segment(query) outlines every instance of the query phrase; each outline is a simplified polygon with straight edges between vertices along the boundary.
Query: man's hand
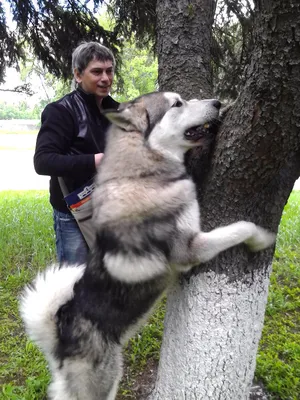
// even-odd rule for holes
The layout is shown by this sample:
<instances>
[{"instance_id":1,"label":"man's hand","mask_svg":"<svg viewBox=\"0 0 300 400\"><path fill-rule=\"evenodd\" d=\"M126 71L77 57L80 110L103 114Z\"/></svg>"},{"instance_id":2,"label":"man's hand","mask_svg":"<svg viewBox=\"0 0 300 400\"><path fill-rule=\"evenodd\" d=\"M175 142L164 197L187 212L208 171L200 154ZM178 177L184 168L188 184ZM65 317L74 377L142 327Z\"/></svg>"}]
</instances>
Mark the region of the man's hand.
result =
<instances>
[{"instance_id":1,"label":"man's hand","mask_svg":"<svg viewBox=\"0 0 300 400\"><path fill-rule=\"evenodd\" d=\"M104 155L104 153L97 153L99 154L95 154L95 167L97 168L99 166L102 159Z\"/></svg>"}]
</instances>

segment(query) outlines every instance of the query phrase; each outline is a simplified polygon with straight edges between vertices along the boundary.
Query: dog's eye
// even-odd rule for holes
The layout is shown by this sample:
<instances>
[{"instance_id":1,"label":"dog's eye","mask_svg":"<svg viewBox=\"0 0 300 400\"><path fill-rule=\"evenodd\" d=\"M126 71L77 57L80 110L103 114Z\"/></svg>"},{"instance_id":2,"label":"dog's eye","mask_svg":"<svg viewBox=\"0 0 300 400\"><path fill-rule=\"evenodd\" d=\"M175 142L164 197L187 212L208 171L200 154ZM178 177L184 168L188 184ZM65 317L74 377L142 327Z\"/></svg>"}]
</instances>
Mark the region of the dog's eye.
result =
<instances>
[{"instance_id":1,"label":"dog's eye","mask_svg":"<svg viewBox=\"0 0 300 400\"><path fill-rule=\"evenodd\" d=\"M179 100L175 101L175 103L171 106L174 107L180 107L184 104Z\"/></svg>"}]
</instances>

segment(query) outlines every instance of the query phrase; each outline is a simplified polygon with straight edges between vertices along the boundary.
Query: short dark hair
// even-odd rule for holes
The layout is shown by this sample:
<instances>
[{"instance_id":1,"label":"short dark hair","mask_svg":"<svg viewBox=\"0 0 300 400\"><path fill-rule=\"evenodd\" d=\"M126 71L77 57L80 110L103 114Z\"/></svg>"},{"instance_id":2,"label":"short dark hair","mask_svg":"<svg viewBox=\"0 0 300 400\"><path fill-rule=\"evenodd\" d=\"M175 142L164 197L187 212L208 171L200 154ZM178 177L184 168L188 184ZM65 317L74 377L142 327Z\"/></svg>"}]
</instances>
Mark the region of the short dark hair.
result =
<instances>
[{"instance_id":1,"label":"short dark hair","mask_svg":"<svg viewBox=\"0 0 300 400\"><path fill-rule=\"evenodd\" d=\"M112 62L114 69L115 67L115 59L113 54L111 50L97 42L83 42L73 51L72 56L72 72L76 68L80 74L85 70L87 66L92 60L96 60L104 62L108 60Z\"/></svg>"}]
</instances>

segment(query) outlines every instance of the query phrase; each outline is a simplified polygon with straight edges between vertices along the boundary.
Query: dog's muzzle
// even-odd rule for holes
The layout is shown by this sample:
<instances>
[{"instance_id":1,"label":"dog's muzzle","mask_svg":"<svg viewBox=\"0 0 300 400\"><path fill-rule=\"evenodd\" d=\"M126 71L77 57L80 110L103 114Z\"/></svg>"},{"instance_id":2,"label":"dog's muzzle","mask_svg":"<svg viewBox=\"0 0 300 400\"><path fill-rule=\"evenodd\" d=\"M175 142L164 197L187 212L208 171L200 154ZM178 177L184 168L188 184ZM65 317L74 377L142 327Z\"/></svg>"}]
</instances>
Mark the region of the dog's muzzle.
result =
<instances>
[{"instance_id":1,"label":"dog's muzzle","mask_svg":"<svg viewBox=\"0 0 300 400\"><path fill-rule=\"evenodd\" d=\"M210 135L216 133L217 129L217 124L215 123L210 122L199 126L190 128L190 129L186 131L184 135L186 140L193 141L197 141Z\"/></svg>"}]
</instances>

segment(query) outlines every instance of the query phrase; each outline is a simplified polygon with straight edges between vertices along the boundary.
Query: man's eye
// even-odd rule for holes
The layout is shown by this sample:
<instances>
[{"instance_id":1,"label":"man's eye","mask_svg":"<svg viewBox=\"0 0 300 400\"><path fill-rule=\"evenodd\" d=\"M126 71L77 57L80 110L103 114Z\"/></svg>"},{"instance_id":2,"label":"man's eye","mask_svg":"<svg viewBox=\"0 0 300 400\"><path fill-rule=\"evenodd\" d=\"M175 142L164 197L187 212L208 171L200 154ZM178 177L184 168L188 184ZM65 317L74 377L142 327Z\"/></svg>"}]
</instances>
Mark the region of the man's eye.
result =
<instances>
[{"instance_id":1,"label":"man's eye","mask_svg":"<svg viewBox=\"0 0 300 400\"><path fill-rule=\"evenodd\" d=\"M179 100L178 100L171 106L174 107L180 107L184 104Z\"/></svg>"}]
</instances>

